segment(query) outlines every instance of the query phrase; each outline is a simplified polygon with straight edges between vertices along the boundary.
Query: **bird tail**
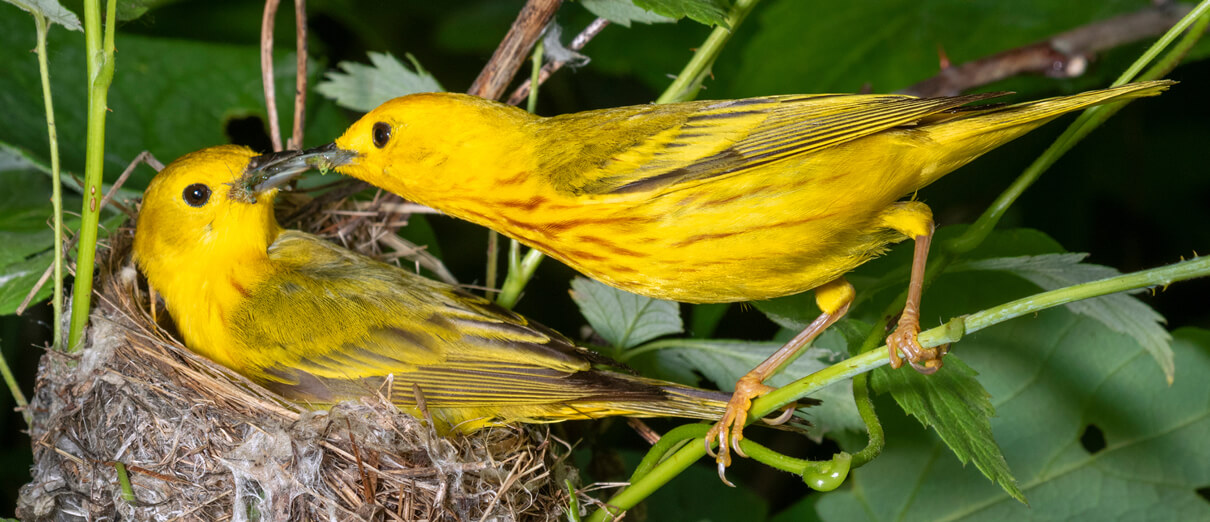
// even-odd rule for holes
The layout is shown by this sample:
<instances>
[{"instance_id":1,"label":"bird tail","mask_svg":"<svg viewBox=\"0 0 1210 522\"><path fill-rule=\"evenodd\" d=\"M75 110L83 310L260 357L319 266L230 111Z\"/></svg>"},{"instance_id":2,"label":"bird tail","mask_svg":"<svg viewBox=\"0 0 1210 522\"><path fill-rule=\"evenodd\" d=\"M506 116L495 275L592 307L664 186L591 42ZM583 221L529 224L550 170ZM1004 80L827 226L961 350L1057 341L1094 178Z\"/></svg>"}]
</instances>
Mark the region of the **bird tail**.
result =
<instances>
[{"instance_id":1,"label":"bird tail","mask_svg":"<svg viewBox=\"0 0 1210 522\"><path fill-rule=\"evenodd\" d=\"M935 142L945 144L944 150L948 152L943 158L934 158L940 168L926 173L919 186L923 187L978 156L1034 129L1066 113L1102 104L1158 95L1176 82L1169 79L1128 84L1111 88L1015 104L986 107L966 107L935 115L920 122L913 131L922 133Z\"/></svg>"},{"instance_id":2,"label":"bird tail","mask_svg":"<svg viewBox=\"0 0 1210 522\"><path fill-rule=\"evenodd\" d=\"M636 417L678 417L717 421L723 416L731 397L730 393L708 390L640 377L632 377L657 386L663 394L662 400L647 400L616 402L608 405L614 415L622 415ZM816 405L821 401L808 398L798 400L797 408ZM808 424L802 421L798 424Z\"/></svg>"}]
</instances>

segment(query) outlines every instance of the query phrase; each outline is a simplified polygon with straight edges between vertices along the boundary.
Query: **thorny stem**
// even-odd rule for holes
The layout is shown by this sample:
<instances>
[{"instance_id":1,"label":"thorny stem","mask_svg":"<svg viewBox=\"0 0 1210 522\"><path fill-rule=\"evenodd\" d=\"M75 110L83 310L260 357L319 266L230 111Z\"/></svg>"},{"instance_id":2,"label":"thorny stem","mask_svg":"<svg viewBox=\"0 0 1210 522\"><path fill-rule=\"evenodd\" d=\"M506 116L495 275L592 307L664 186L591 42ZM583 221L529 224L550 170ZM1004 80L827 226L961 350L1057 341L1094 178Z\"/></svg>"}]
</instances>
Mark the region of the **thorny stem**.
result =
<instances>
[{"instance_id":1,"label":"thorny stem","mask_svg":"<svg viewBox=\"0 0 1210 522\"><path fill-rule=\"evenodd\" d=\"M734 32L760 0L737 0L732 7L726 19L728 27L716 26L673 82L656 101L656 103L670 103L690 100L696 97L705 77L710 74L711 67Z\"/></svg>"},{"instance_id":2,"label":"thorny stem","mask_svg":"<svg viewBox=\"0 0 1210 522\"><path fill-rule=\"evenodd\" d=\"M116 30L116 0L108 0L105 16L107 22L102 46L100 0L86 0L84 4L85 20L86 63L89 86L86 159L85 164L84 201L81 216L76 274L72 294L73 298L67 352L75 352L82 348L83 333L87 323L90 306L101 197L100 190L104 166L104 145L108 90L114 74L114 34Z\"/></svg>"},{"instance_id":3,"label":"thorny stem","mask_svg":"<svg viewBox=\"0 0 1210 522\"><path fill-rule=\"evenodd\" d=\"M38 9L29 9L35 20L36 32L36 48L43 94L51 162L52 186L52 203L54 246L53 270L54 286L52 306L53 310L53 346L55 350L62 350L64 342L62 327L64 295L63 282L63 264L64 260L61 177L57 134L49 75L46 42L50 23ZM19 405L24 406L24 399L19 389L10 383L10 388L15 390Z\"/></svg>"}]
</instances>

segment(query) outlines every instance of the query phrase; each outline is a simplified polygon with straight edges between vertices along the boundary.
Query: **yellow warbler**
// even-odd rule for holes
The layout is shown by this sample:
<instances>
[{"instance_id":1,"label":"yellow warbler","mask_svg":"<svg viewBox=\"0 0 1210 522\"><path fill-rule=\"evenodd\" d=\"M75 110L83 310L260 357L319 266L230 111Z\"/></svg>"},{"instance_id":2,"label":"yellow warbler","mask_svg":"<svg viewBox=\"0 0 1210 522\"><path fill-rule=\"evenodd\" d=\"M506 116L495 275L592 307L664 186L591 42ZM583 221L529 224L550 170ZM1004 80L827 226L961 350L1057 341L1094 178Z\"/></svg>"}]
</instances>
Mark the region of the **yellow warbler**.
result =
<instances>
[{"instance_id":1,"label":"yellow warbler","mask_svg":"<svg viewBox=\"0 0 1210 522\"><path fill-rule=\"evenodd\" d=\"M577 346L557 333L469 293L346 250L310 234L281 228L273 216L274 185L288 176L280 155L258 156L246 147L218 146L189 154L174 161L154 178L145 193L135 235L134 258L150 283L160 294L188 347L289 398L319 406L380 392L405 411L417 415L427 411L441 426L463 431L510 422L547 422L614 415L716 418L724 412L727 395L611 371L607 359ZM243 175L272 174L251 190L237 182Z\"/></svg>"},{"instance_id":2,"label":"yellow warbler","mask_svg":"<svg viewBox=\"0 0 1210 522\"><path fill-rule=\"evenodd\" d=\"M845 313L855 293L843 275L904 238L917 240L907 303L896 330L888 339L892 367L901 366L900 352L920 371L930 373L940 367L941 351L921 348L916 339L924 264L934 225L927 205L902 199L980 155L1067 112L1102 103L1158 94L1173 82L1155 81L1019 104L977 107L966 104L1004 93L923 99L899 95L798 95L615 108L543 118L506 105L460 94L417 94L388 101L354 123L332 146L315 151L328 166L417 202L491 228L531 246L604 283L650 297L699 303L767 299L814 289L822 314L805 331L737 382L728 411L708 436L718 438L720 470L729 463L727 441L738 452L751 399L770 390L763 382L812 338Z\"/></svg>"}]
</instances>

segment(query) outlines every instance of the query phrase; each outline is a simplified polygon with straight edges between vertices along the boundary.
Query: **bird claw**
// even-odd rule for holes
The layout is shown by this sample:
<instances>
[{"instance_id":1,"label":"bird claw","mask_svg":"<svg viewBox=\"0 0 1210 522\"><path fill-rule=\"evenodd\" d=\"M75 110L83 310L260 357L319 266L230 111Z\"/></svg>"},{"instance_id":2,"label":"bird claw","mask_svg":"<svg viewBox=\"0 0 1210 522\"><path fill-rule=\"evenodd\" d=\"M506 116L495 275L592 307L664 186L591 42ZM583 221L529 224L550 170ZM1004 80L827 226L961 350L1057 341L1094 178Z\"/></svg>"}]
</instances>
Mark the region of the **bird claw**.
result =
<instances>
[{"instance_id":1,"label":"bird claw","mask_svg":"<svg viewBox=\"0 0 1210 522\"><path fill-rule=\"evenodd\" d=\"M797 408L797 403L790 403L782 408L780 414L776 417L765 417L760 420L768 425L774 426L778 426L787 422L792 418L794 412Z\"/></svg>"},{"instance_id":2,"label":"bird claw","mask_svg":"<svg viewBox=\"0 0 1210 522\"><path fill-rule=\"evenodd\" d=\"M745 376L737 382L735 391L722 418L709 430L704 438L706 453L716 460L720 478L726 485L733 486L725 477L725 471L731 462L731 451L743 458L748 457L741 448L740 444L743 439L743 432L752 400L774 389L762 383L756 376ZM710 446L716 440L718 444L717 452ZM787 416L783 414L773 420L783 422L782 418Z\"/></svg>"},{"instance_id":3,"label":"bird claw","mask_svg":"<svg viewBox=\"0 0 1210 522\"><path fill-rule=\"evenodd\" d=\"M919 343L917 338L919 331L918 325L900 323L897 329L887 338L887 342L891 367L897 369L901 367L905 359L918 372L925 375L933 374L942 367L943 363L942 357L948 352L948 345L935 348L923 348ZM899 356L900 350L905 355L904 359Z\"/></svg>"}]
</instances>

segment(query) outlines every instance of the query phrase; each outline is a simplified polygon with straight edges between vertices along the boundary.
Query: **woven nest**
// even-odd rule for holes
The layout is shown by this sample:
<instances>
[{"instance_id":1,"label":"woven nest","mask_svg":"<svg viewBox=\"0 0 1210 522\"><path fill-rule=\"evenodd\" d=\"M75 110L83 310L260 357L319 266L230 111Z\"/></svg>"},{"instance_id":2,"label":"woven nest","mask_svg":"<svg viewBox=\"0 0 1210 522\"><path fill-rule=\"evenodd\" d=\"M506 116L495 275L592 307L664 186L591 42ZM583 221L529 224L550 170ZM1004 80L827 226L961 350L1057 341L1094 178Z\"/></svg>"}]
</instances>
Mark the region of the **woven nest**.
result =
<instances>
[{"instance_id":1,"label":"woven nest","mask_svg":"<svg viewBox=\"0 0 1210 522\"><path fill-rule=\"evenodd\" d=\"M284 400L228 370L190 352L170 333L171 325L156 323L148 311L148 292L130 262L131 228L114 233L98 276L98 290L86 347L77 357L50 351L42 358L32 410L33 481L22 488L17 513L23 520L524 520L560 518L570 499L562 484L576 473L555 454L567 455L566 445L545 431L530 427L487 429L468 436L437 436L430 425L398 411L379 397L343 403L325 411L312 411ZM310 212L302 228L337 236L346 243L381 249L386 235L397 257L408 248L380 231L398 225L401 215L378 201L340 204L345 210ZM134 499L125 498L115 462L125 465Z\"/></svg>"}]
</instances>

